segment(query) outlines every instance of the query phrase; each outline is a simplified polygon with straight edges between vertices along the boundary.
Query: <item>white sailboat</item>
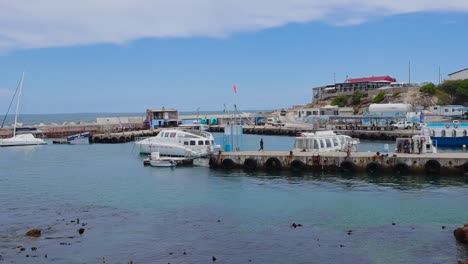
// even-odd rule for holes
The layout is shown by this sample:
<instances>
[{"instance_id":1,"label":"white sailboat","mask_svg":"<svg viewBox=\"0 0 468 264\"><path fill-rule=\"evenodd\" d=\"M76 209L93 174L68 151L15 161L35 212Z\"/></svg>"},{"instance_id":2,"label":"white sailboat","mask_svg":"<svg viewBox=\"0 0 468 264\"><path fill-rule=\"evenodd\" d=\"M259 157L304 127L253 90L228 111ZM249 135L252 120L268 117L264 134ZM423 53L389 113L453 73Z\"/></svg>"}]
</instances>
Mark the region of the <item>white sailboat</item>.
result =
<instances>
[{"instance_id":1,"label":"white sailboat","mask_svg":"<svg viewBox=\"0 0 468 264\"><path fill-rule=\"evenodd\" d=\"M43 145L47 144L43 139L35 138L32 133L29 133L17 135L16 133L17 125L17 121L19 110L20 100L22 93L24 78L24 71L19 85L19 91L17 99L16 111L15 116L13 131L13 137L2 139L0 139L0 147L13 146L22 146L39 145Z\"/></svg>"}]
</instances>

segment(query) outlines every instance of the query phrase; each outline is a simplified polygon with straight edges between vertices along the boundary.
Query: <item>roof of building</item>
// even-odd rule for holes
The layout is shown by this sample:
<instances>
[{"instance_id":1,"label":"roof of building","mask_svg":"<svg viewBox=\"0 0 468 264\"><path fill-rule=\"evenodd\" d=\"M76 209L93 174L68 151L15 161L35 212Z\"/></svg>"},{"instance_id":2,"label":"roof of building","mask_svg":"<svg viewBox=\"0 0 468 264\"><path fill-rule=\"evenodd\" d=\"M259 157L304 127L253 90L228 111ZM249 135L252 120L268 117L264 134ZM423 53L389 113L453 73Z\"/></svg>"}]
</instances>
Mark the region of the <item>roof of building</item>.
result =
<instances>
[{"instance_id":1,"label":"roof of building","mask_svg":"<svg viewBox=\"0 0 468 264\"><path fill-rule=\"evenodd\" d=\"M348 79L345 81L348 83L367 82L387 81L390 82L396 82L396 79L392 77L388 76L375 76L371 77L367 77Z\"/></svg>"},{"instance_id":2,"label":"roof of building","mask_svg":"<svg viewBox=\"0 0 468 264\"><path fill-rule=\"evenodd\" d=\"M468 68L466 68L461 70L448 74L449 76L455 74L468 70Z\"/></svg>"},{"instance_id":3,"label":"roof of building","mask_svg":"<svg viewBox=\"0 0 468 264\"><path fill-rule=\"evenodd\" d=\"M147 109L147 111L154 112L177 112L177 109L171 108L163 108L161 109Z\"/></svg>"}]
</instances>

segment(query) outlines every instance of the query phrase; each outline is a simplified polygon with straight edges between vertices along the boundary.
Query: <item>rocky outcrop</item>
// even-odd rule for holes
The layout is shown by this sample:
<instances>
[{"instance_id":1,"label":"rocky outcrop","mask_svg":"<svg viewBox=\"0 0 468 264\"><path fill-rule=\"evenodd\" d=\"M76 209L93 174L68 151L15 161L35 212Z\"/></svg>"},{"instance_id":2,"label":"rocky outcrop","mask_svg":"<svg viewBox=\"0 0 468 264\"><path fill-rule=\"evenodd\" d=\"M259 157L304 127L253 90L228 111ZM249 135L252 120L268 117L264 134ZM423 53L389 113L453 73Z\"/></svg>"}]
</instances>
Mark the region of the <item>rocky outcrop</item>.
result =
<instances>
[{"instance_id":1,"label":"rocky outcrop","mask_svg":"<svg viewBox=\"0 0 468 264\"><path fill-rule=\"evenodd\" d=\"M26 236L32 237L36 237L36 238L41 236L41 230L39 229L31 229L33 230L29 230L26 234Z\"/></svg>"},{"instance_id":2,"label":"rocky outcrop","mask_svg":"<svg viewBox=\"0 0 468 264\"><path fill-rule=\"evenodd\" d=\"M468 223L465 223L463 227L460 227L454 230L454 235L457 241L461 243L468 244Z\"/></svg>"},{"instance_id":3,"label":"rocky outcrop","mask_svg":"<svg viewBox=\"0 0 468 264\"><path fill-rule=\"evenodd\" d=\"M458 264L468 264L468 259L459 259L457 263Z\"/></svg>"}]
</instances>

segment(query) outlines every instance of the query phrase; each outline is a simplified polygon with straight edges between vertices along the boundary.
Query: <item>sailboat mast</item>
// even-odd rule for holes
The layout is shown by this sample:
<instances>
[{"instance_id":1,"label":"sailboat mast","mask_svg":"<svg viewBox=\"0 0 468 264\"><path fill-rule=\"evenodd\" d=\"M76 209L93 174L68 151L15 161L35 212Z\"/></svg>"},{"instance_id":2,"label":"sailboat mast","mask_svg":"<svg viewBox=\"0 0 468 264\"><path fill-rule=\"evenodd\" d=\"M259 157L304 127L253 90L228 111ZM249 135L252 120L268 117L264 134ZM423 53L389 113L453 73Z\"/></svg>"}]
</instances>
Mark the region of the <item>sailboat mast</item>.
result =
<instances>
[{"instance_id":1,"label":"sailboat mast","mask_svg":"<svg viewBox=\"0 0 468 264\"><path fill-rule=\"evenodd\" d=\"M13 136L14 138L16 134L17 120L18 115L19 111L20 100L22 93L23 84L24 78L24 73L23 71L22 76L20 83L18 96L17 101L16 111L15 115L14 126L13 132Z\"/></svg>"}]
</instances>

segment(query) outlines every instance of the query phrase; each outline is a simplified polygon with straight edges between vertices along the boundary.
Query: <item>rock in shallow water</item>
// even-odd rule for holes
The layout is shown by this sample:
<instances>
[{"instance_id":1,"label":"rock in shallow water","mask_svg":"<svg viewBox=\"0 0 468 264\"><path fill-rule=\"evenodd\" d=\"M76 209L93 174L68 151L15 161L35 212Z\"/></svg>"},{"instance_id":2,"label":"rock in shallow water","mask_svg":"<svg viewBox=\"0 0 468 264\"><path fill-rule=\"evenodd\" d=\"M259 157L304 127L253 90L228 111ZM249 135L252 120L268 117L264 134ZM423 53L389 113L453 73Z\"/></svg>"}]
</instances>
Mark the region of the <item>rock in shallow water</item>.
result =
<instances>
[{"instance_id":1,"label":"rock in shallow water","mask_svg":"<svg viewBox=\"0 0 468 264\"><path fill-rule=\"evenodd\" d=\"M460 227L454 230L454 236L458 242L467 244L468 242L468 223L467 223L462 227Z\"/></svg>"},{"instance_id":2,"label":"rock in shallow water","mask_svg":"<svg viewBox=\"0 0 468 264\"><path fill-rule=\"evenodd\" d=\"M33 237L40 237L41 235L41 230L39 229L31 229L33 230L29 230L26 234L26 236Z\"/></svg>"}]
</instances>

